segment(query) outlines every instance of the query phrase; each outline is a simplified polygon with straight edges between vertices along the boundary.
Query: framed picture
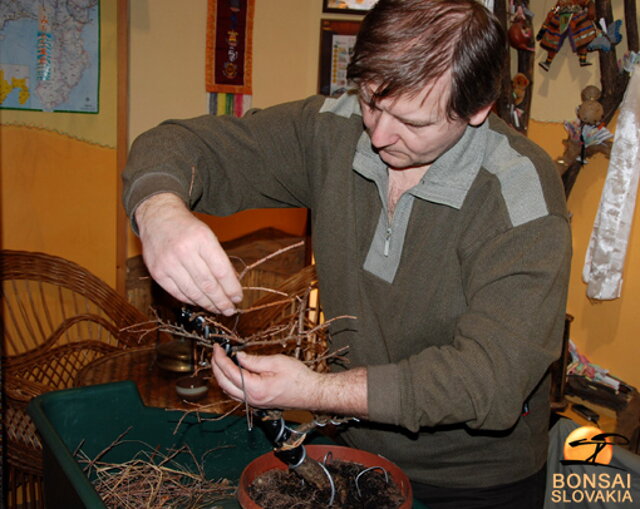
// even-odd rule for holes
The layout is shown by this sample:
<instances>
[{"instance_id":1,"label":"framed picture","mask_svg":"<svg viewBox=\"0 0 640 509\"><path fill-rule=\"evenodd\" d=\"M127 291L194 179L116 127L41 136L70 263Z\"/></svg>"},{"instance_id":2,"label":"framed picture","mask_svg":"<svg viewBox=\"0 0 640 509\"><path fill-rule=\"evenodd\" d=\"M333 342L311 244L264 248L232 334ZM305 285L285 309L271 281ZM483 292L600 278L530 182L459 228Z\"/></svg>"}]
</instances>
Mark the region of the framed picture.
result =
<instances>
[{"instance_id":1,"label":"framed picture","mask_svg":"<svg viewBox=\"0 0 640 509\"><path fill-rule=\"evenodd\" d=\"M334 20L322 19L321 26L319 76L319 83L318 92L323 95L330 96L338 96L350 87L346 77L347 67L355 44L356 36L360 27L360 21L342 20Z\"/></svg>"},{"instance_id":2,"label":"framed picture","mask_svg":"<svg viewBox=\"0 0 640 509\"><path fill-rule=\"evenodd\" d=\"M323 12L334 13L361 14L365 13L373 7L377 0L323 0Z\"/></svg>"}]
</instances>

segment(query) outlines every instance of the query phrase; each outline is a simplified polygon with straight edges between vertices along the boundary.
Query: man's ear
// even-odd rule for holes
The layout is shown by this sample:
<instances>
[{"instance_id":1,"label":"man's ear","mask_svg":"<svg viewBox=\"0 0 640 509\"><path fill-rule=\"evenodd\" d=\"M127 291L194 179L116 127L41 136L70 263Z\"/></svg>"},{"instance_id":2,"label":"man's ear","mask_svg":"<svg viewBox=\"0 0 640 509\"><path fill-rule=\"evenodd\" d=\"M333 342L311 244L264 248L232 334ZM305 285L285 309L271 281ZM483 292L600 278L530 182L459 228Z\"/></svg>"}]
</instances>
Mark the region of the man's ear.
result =
<instances>
[{"instance_id":1,"label":"man's ear","mask_svg":"<svg viewBox=\"0 0 640 509\"><path fill-rule=\"evenodd\" d=\"M492 108L493 104L494 103L490 103L479 110L470 117L468 121L468 124L474 127L481 125L485 121L489 114Z\"/></svg>"}]
</instances>

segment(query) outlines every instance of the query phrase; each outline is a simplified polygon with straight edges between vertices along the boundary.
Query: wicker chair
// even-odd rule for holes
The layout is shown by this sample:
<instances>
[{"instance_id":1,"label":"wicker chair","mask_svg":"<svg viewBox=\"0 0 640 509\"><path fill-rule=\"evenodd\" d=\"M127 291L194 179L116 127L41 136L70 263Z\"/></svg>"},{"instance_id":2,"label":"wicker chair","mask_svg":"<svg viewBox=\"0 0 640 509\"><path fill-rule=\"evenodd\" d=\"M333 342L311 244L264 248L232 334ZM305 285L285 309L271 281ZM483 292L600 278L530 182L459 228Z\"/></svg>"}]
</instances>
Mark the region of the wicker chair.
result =
<instances>
[{"instance_id":1,"label":"wicker chair","mask_svg":"<svg viewBox=\"0 0 640 509\"><path fill-rule=\"evenodd\" d=\"M130 325L143 323L148 319L104 282L75 263L47 254L7 250L1 250L0 255L2 282L2 372L4 395L3 424L5 436L4 446L5 460L6 507L43 507L42 484L42 447L34 425L26 413L26 406L31 398L48 391L71 387L77 372L95 359L115 350L148 344L156 340L156 336L135 334L123 329Z\"/></svg>"}]
</instances>

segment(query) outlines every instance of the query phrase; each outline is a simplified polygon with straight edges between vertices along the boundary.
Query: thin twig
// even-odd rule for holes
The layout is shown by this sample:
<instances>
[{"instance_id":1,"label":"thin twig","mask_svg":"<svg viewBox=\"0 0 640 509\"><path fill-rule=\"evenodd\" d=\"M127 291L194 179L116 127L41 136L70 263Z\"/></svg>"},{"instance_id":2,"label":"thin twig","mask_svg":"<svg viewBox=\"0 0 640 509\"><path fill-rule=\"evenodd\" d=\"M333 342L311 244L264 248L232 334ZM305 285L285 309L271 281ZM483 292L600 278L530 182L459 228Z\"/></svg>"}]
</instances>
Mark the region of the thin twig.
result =
<instances>
[{"instance_id":1,"label":"thin twig","mask_svg":"<svg viewBox=\"0 0 640 509\"><path fill-rule=\"evenodd\" d=\"M231 352L246 350L270 353L278 352L294 357L318 372L328 371L328 363L332 361L343 361L346 347L330 353L329 328L335 321L356 318L346 315L323 320L319 306L310 304L311 295L317 288L313 271L306 268L299 278L291 279L281 288L289 288L286 292L281 289L273 289L261 286L246 286L244 290L261 291L269 294L252 306L238 311L233 319L228 319L210 314L204 310L188 313L190 322L182 324L164 322L159 319L151 329L191 340L195 348L200 350L200 358L218 342ZM245 267L237 276L242 280L249 272L272 258L303 245L303 240L278 250ZM199 422L203 417L203 413L213 409L212 405L202 405L194 404L194 408L186 411L180 419L174 432L182 425L187 415L195 413ZM244 401L249 429L252 428L253 409L248 404L244 374L241 369L242 390L245 394ZM126 329L131 332L150 333L150 322ZM225 414L208 420L219 420L237 411L243 403L239 404ZM309 428L318 425L314 419Z\"/></svg>"},{"instance_id":2,"label":"thin twig","mask_svg":"<svg viewBox=\"0 0 640 509\"><path fill-rule=\"evenodd\" d=\"M209 421L213 422L222 420L227 417L233 414L241 407L242 403L238 403L232 408L223 414L213 417L208 415L205 419L201 416L201 412L206 412L216 406L220 405L222 403L226 403L234 400L224 400L215 403L203 405L197 405L196 408L188 410L179 410L183 412L183 414L179 420L173 432L174 436L176 434L186 417L191 414L196 413L199 422L202 421ZM174 411L170 409L166 409L169 411Z\"/></svg>"},{"instance_id":3,"label":"thin twig","mask_svg":"<svg viewBox=\"0 0 640 509\"><path fill-rule=\"evenodd\" d=\"M245 286L247 287L242 287L243 291L259 291L268 293L272 293L283 296L288 297L288 294L284 292L274 289L266 287L256 286Z\"/></svg>"},{"instance_id":4,"label":"thin twig","mask_svg":"<svg viewBox=\"0 0 640 509\"><path fill-rule=\"evenodd\" d=\"M304 246L304 240L298 242L285 247L278 250L245 267L241 273L237 276L241 281L246 274L246 273L269 260L273 258L290 250L300 247Z\"/></svg>"}]
</instances>

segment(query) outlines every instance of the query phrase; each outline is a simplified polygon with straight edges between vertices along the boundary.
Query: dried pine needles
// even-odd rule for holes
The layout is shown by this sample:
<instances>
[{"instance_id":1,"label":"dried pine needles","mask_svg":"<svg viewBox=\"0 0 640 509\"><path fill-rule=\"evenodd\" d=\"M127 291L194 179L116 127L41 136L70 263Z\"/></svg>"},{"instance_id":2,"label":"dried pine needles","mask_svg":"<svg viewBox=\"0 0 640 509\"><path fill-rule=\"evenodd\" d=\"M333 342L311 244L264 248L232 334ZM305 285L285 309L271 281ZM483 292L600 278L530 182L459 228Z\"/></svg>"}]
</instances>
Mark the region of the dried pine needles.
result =
<instances>
[{"instance_id":1,"label":"dried pine needles","mask_svg":"<svg viewBox=\"0 0 640 509\"><path fill-rule=\"evenodd\" d=\"M110 508L134 509L185 508L192 509L210 507L218 501L232 497L235 493L236 487L226 479L213 481L207 479L201 463L187 446L163 453L143 442L135 442L142 447L128 462L114 463L104 460L105 454L133 441L123 439L128 430L91 460L79 447L75 454L76 459L92 482L94 487L106 506Z\"/></svg>"}]
</instances>

